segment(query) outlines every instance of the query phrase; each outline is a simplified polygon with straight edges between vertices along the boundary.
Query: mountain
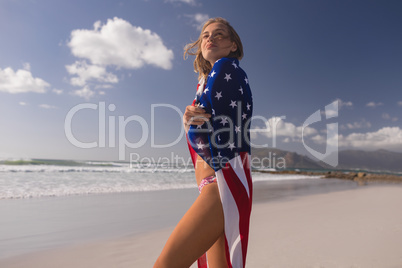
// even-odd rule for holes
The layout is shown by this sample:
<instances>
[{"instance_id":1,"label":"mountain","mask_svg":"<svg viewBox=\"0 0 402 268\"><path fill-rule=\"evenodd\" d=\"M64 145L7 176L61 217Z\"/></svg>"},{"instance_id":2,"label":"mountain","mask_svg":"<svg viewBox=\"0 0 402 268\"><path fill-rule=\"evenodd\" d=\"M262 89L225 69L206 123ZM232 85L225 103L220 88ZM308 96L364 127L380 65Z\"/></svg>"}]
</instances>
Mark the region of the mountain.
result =
<instances>
[{"instance_id":1,"label":"mountain","mask_svg":"<svg viewBox=\"0 0 402 268\"><path fill-rule=\"evenodd\" d=\"M253 161L251 165L255 168L297 169L329 169L334 170L338 169L355 170L385 171L392 172L402 172L402 153L393 152L381 149L381 150L372 151L352 150L347 150L339 151L338 154L339 163L337 167L330 166L321 161L315 161L307 156L274 148L253 148L251 153Z\"/></svg>"},{"instance_id":2,"label":"mountain","mask_svg":"<svg viewBox=\"0 0 402 268\"><path fill-rule=\"evenodd\" d=\"M297 168L302 169L323 169L323 166L318 162L313 160L306 156L293 152L286 151L274 148L253 148L251 152L252 158L252 167L257 168L264 168L287 169Z\"/></svg>"},{"instance_id":3,"label":"mountain","mask_svg":"<svg viewBox=\"0 0 402 268\"><path fill-rule=\"evenodd\" d=\"M339 160L338 169L362 169L374 171L385 171L402 172L402 153L397 153L381 149L374 151L350 150L339 151Z\"/></svg>"}]
</instances>

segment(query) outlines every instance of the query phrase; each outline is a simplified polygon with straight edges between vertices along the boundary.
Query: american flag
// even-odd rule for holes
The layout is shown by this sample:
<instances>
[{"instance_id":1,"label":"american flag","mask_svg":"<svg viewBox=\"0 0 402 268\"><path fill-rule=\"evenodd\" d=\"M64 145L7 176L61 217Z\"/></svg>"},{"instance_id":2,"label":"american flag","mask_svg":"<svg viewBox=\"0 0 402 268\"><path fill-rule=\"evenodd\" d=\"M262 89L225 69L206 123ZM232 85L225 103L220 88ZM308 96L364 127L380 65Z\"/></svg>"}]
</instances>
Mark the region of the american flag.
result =
<instances>
[{"instance_id":1,"label":"american flag","mask_svg":"<svg viewBox=\"0 0 402 268\"><path fill-rule=\"evenodd\" d=\"M253 107L252 96L247 75L239 66L239 60L232 58L222 58L215 63L206 81L201 79L198 85L196 97L192 104L203 108L208 113L212 115L211 119L201 126L191 125L187 135L187 139L194 166L198 154L215 170L219 191L224 213L225 225L225 248L228 267L240 268L245 266L249 231L249 222L252 204L252 182L250 168L250 138L249 131ZM206 255L198 260L198 268L207 268Z\"/></svg>"}]
</instances>

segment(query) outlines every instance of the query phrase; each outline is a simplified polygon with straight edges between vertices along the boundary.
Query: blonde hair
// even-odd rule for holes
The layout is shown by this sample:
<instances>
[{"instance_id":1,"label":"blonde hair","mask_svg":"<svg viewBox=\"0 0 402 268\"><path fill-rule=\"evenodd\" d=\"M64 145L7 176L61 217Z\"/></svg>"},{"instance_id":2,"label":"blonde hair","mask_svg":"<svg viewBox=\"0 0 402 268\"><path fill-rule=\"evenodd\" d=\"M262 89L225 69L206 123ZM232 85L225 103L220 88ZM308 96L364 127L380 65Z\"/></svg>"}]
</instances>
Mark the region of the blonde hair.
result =
<instances>
[{"instance_id":1,"label":"blonde hair","mask_svg":"<svg viewBox=\"0 0 402 268\"><path fill-rule=\"evenodd\" d=\"M186 45L184 49L184 59L188 59L188 55L195 55L196 57L194 61L194 71L199 74L199 79L202 77L206 78L211 70L212 68L211 64L203 58L201 48L202 37L202 33L204 32L206 27L213 23L221 23L226 26L229 33L230 40L236 44L237 50L229 53L228 57L233 57L239 60L243 57L243 48L241 40L237 33L227 20L219 17L215 18L212 18L205 22L202 28L201 33L197 41Z\"/></svg>"}]
</instances>

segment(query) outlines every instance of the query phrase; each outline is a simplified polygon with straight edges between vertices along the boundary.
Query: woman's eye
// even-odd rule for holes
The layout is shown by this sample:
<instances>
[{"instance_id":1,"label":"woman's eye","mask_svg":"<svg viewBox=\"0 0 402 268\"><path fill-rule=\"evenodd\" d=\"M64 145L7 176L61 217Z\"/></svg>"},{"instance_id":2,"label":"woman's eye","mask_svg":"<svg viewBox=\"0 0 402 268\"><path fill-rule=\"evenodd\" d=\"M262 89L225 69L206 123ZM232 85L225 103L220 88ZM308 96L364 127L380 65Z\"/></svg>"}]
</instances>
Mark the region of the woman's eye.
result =
<instances>
[{"instance_id":1,"label":"woman's eye","mask_svg":"<svg viewBox=\"0 0 402 268\"><path fill-rule=\"evenodd\" d=\"M223 39L224 38L224 34L222 33L217 33L213 36L218 39Z\"/></svg>"}]
</instances>

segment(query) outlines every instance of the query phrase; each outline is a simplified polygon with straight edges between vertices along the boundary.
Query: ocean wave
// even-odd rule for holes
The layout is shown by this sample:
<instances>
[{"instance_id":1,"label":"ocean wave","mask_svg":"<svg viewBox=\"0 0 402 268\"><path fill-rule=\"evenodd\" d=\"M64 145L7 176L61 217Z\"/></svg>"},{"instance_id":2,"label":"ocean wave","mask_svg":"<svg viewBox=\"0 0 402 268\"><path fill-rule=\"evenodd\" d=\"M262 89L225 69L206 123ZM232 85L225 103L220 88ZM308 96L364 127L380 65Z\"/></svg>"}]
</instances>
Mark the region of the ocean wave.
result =
<instances>
[{"instance_id":1,"label":"ocean wave","mask_svg":"<svg viewBox=\"0 0 402 268\"><path fill-rule=\"evenodd\" d=\"M9 173L7 172L16 173L44 173L48 172L53 173L57 172L66 173L126 173L193 173L195 169L191 168L179 168L173 167L173 168L161 166L143 166L145 167L137 166L131 167L123 165L119 167L115 166L111 167L100 166L84 167L70 167L60 166L24 165L20 166L6 165L0 165L0 173Z\"/></svg>"},{"instance_id":2,"label":"ocean wave","mask_svg":"<svg viewBox=\"0 0 402 268\"><path fill-rule=\"evenodd\" d=\"M273 174L256 172L252 174L253 182L260 181L276 181L295 180L315 179L318 179L322 177L320 176L311 175L291 174Z\"/></svg>"},{"instance_id":3,"label":"ocean wave","mask_svg":"<svg viewBox=\"0 0 402 268\"><path fill-rule=\"evenodd\" d=\"M41 173L37 171L24 173L14 173L10 172L5 176L0 176L0 199L22 199L46 197L57 197L79 195L126 193L164 190L196 188L196 183L194 178L194 174L186 173L177 173L175 174L158 172L154 173L147 171L141 174L137 169L134 173L88 172L50 172L47 170ZM263 181L271 181L292 180L311 179L320 178L317 176L295 175L280 175L254 172L252 175L254 182ZM176 168L170 172L177 172Z\"/></svg>"},{"instance_id":4,"label":"ocean wave","mask_svg":"<svg viewBox=\"0 0 402 268\"><path fill-rule=\"evenodd\" d=\"M187 189L196 188L195 182L191 184L173 185L164 185L150 184L146 186L142 186L140 187L136 186L126 187L128 186L121 187L112 185L99 187L100 186L87 187L65 188L36 189L20 189L8 190L0 193L0 199L29 199L33 198L54 197L72 196L83 195L101 194L124 193L132 193L136 192L157 191L166 190L183 189Z\"/></svg>"},{"instance_id":5,"label":"ocean wave","mask_svg":"<svg viewBox=\"0 0 402 268\"><path fill-rule=\"evenodd\" d=\"M81 163L76 161L70 160L60 160L40 159L6 159L8 160L4 160L0 161L0 165L12 166L37 165L49 165L68 166L79 166L83 164Z\"/></svg>"}]
</instances>

